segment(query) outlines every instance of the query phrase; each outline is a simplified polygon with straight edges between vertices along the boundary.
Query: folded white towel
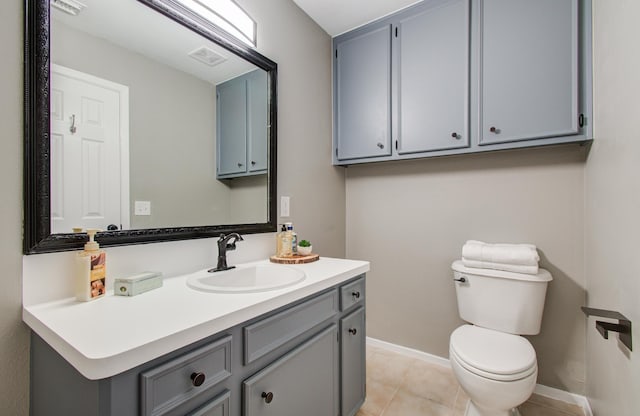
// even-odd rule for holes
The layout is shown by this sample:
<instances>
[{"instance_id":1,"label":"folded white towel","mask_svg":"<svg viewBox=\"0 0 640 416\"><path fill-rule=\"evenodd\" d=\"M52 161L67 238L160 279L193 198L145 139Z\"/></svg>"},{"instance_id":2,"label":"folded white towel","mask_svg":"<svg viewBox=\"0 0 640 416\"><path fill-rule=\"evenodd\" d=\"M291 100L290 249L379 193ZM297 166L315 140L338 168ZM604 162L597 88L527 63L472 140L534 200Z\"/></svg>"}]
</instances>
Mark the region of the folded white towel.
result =
<instances>
[{"instance_id":1,"label":"folded white towel","mask_svg":"<svg viewBox=\"0 0 640 416\"><path fill-rule=\"evenodd\" d=\"M529 244L490 244L479 241L469 240L464 245L462 249L462 255L463 259L491 263L530 266L538 267L539 256L535 245Z\"/></svg>"},{"instance_id":2,"label":"folded white towel","mask_svg":"<svg viewBox=\"0 0 640 416\"><path fill-rule=\"evenodd\" d=\"M463 257L462 260L463 265L467 267L473 268L490 269L506 271L518 273L531 274L538 274L538 265L533 266L529 265L519 265L500 263L485 262L481 261L474 260L470 260Z\"/></svg>"}]
</instances>

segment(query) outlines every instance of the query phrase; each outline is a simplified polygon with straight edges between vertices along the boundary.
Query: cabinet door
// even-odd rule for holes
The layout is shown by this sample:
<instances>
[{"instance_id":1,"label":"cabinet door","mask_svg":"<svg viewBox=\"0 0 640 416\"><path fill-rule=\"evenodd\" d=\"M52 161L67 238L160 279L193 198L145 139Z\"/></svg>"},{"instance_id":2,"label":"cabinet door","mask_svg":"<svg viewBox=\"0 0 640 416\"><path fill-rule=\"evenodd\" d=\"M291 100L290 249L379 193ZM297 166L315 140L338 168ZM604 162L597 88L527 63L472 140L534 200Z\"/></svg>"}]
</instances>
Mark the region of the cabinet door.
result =
<instances>
[{"instance_id":1,"label":"cabinet door","mask_svg":"<svg viewBox=\"0 0 640 416\"><path fill-rule=\"evenodd\" d=\"M336 45L335 72L336 79L335 104L337 159L342 160L391 155L391 98L391 26L387 25L343 41Z\"/></svg>"},{"instance_id":2,"label":"cabinet door","mask_svg":"<svg viewBox=\"0 0 640 416\"><path fill-rule=\"evenodd\" d=\"M399 20L394 46L394 60L396 64L394 74L394 84L397 94L397 102L394 109L398 153L403 154L465 147L469 146L468 110L469 106L469 47L470 9L468 0L444 0L430 3L427 9Z\"/></svg>"},{"instance_id":3,"label":"cabinet door","mask_svg":"<svg viewBox=\"0 0 640 416\"><path fill-rule=\"evenodd\" d=\"M248 166L248 171L252 172L267 171L268 129L268 96L267 73L260 69L250 73L247 79L248 112L247 116L248 122L249 153Z\"/></svg>"},{"instance_id":4,"label":"cabinet door","mask_svg":"<svg viewBox=\"0 0 640 416\"><path fill-rule=\"evenodd\" d=\"M480 6L480 68L481 72L480 81L481 111L480 144L485 144L578 134L578 0L482 0Z\"/></svg>"},{"instance_id":5,"label":"cabinet door","mask_svg":"<svg viewBox=\"0 0 640 416\"><path fill-rule=\"evenodd\" d=\"M341 388L342 393L341 398L341 416L354 416L365 401L365 382L366 376L365 353L365 309L361 307L351 314L340 321L341 339L341 379L342 383Z\"/></svg>"},{"instance_id":6,"label":"cabinet door","mask_svg":"<svg viewBox=\"0 0 640 416\"><path fill-rule=\"evenodd\" d=\"M217 171L218 175L226 175L246 172L247 136L247 109L246 78L240 77L218 85L217 90Z\"/></svg>"},{"instance_id":7,"label":"cabinet door","mask_svg":"<svg viewBox=\"0 0 640 416\"><path fill-rule=\"evenodd\" d=\"M338 414L338 346L336 325L333 325L243 382L243 416L334 416Z\"/></svg>"}]
</instances>

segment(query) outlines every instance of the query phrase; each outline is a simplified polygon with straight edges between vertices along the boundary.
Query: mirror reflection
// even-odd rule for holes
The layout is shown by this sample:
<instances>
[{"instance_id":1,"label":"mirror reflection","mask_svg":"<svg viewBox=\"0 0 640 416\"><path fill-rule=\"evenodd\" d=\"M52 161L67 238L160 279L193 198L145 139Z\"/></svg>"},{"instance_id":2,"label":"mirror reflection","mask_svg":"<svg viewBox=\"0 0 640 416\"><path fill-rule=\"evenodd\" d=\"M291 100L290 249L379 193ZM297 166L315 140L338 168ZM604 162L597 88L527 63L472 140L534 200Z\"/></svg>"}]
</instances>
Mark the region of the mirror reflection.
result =
<instances>
[{"instance_id":1,"label":"mirror reflection","mask_svg":"<svg viewBox=\"0 0 640 416\"><path fill-rule=\"evenodd\" d=\"M82 0L86 7L74 15L51 8L51 156L51 233L70 233L73 228L132 229L262 223L268 222L268 85L266 72L134 0Z\"/></svg>"}]
</instances>

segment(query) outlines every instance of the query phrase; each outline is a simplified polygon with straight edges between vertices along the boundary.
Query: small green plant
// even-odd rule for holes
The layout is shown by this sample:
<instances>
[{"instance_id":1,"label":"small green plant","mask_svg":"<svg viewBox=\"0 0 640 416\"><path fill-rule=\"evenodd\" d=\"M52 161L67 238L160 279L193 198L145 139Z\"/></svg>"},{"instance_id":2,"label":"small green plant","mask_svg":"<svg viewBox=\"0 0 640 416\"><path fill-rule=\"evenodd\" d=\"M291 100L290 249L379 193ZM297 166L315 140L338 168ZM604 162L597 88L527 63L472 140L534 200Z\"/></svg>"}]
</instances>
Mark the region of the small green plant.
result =
<instances>
[{"instance_id":1,"label":"small green plant","mask_svg":"<svg viewBox=\"0 0 640 416\"><path fill-rule=\"evenodd\" d=\"M301 247L311 247L311 242L310 242L306 240L302 240L297 244Z\"/></svg>"}]
</instances>

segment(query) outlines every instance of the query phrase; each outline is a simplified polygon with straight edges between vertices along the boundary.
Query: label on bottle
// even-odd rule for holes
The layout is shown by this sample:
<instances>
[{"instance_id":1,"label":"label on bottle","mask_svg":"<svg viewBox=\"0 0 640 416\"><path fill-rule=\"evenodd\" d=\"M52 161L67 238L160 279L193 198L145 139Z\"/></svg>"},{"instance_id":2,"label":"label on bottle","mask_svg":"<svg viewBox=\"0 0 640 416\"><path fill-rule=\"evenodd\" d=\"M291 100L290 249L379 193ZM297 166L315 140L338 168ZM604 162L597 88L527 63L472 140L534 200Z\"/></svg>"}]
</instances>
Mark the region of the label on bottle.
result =
<instances>
[{"instance_id":1,"label":"label on bottle","mask_svg":"<svg viewBox=\"0 0 640 416\"><path fill-rule=\"evenodd\" d=\"M90 297L93 298L104 295L106 291L105 283L106 269L106 252L102 252L98 254L90 256Z\"/></svg>"}]
</instances>

